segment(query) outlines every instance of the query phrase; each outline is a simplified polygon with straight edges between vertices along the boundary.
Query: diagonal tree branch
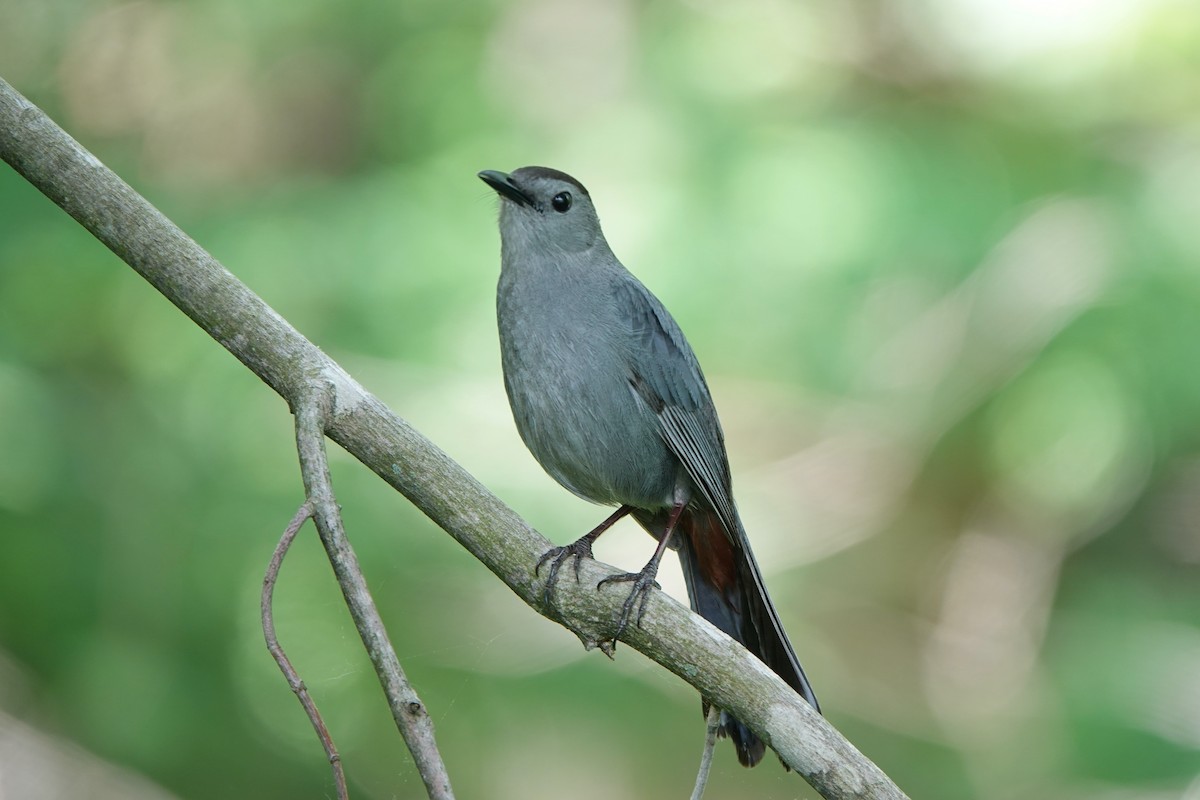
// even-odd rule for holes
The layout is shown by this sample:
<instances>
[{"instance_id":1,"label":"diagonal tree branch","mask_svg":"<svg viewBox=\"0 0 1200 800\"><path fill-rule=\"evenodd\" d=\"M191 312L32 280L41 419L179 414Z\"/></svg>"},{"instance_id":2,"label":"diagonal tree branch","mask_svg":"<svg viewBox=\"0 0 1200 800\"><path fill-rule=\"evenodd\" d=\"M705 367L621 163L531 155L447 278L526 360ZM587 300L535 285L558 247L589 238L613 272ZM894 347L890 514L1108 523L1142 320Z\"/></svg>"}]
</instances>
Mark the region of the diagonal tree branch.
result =
<instances>
[{"instance_id":1,"label":"diagonal tree branch","mask_svg":"<svg viewBox=\"0 0 1200 800\"><path fill-rule=\"evenodd\" d=\"M0 157L84 226L293 406L307 391L326 386L331 398L326 434L408 498L483 563L531 607L575 630L587 645L610 636L624 592L593 590L599 580L616 571L593 561L583 563L580 582L563 581L548 606L532 567L551 544L451 459L383 405L145 200L12 88L0 80ZM621 639L687 681L704 697L745 722L825 798L905 798L892 781L753 655L683 606L656 591L641 626L628 629Z\"/></svg>"}]
</instances>

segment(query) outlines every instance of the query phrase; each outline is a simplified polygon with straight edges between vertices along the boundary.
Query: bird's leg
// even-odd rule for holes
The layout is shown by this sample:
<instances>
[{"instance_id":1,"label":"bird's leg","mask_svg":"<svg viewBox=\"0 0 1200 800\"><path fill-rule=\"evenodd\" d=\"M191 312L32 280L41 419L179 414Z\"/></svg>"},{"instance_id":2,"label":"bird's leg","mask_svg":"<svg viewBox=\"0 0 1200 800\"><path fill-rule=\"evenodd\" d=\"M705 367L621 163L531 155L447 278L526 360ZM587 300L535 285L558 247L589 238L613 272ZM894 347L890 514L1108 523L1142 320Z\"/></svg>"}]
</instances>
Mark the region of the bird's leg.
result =
<instances>
[{"instance_id":1,"label":"bird's leg","mask_svg":"<svg viewBox=\"0 0 1200 800\"><path fill-rule=\"evenodd\" d=\"M631 512L632 506L622 505L598 526L571 544L561 547L553 547L542 556L535 567L535 577L546 562L551 562L544 590L544 601L549 605L562 563L574 557L574 569L576 580L579 581L580 559L586 557L590 559L594 558L592 547L593 543L616 522Z\"/></svg>"},{"instance_id":2,"label":"bird's leg","mask_svg":"<svg viewBox=\"0 0 1200 800\"><path fill-rule=\"evenodd\" d=\"M667 548L677 522L687 503L677 503L672 509L662 537L651 559L639 573L627 573L608 577L598 582L597 589L610 582L632 582L634 586L624 604L612 642L616 642L628 626L634 607L638 607L636 622L640 628L652 588L660 588L655 579L661 559Z\"/></svg>"}]
</instances>

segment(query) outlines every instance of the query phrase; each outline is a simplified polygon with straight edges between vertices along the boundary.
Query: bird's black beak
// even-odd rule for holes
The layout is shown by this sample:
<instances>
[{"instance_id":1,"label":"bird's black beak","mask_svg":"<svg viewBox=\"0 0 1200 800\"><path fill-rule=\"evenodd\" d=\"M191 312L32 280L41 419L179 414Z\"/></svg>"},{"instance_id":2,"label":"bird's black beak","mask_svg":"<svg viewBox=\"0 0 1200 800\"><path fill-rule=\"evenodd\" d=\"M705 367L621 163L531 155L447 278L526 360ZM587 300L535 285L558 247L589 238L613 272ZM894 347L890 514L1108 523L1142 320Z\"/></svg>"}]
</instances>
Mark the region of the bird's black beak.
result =
<instances>
[{"instance_id":1,"label":"bird's black beak","mask_svg":"<svg viewBox=\"0 0 1200 800\"><path fill-rule=\"evenodd\" d=\"M478 173L478 177L499 194L521 206L532 206L534 203L532 198L514 182L509 174L493 170L485 170Z\"/></svg>"}]
</instances>

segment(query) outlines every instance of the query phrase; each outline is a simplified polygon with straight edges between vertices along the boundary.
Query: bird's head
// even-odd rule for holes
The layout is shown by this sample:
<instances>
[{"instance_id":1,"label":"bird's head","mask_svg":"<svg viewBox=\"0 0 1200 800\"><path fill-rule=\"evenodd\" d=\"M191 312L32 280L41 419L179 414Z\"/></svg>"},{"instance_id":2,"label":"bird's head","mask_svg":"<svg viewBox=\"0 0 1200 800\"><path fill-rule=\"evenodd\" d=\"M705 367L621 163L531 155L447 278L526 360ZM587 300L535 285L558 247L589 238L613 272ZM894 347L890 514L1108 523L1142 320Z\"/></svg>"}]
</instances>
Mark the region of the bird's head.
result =
<instances>
[{"instance_id":1,"label":"bird's head","mask_svg":"<svg viewBox=\"0 0 1200 800\"><path fill-rule=\"evenodd\" d=\"M545 167L527 166L510 173L488 170L478 173L479 177L500 195L500 228L505 247L516 247L519 252L560 250L567 252L585 251L603 240L599 219L588 192L580 182L563 172Z\"/></svg>"}]
</instances>

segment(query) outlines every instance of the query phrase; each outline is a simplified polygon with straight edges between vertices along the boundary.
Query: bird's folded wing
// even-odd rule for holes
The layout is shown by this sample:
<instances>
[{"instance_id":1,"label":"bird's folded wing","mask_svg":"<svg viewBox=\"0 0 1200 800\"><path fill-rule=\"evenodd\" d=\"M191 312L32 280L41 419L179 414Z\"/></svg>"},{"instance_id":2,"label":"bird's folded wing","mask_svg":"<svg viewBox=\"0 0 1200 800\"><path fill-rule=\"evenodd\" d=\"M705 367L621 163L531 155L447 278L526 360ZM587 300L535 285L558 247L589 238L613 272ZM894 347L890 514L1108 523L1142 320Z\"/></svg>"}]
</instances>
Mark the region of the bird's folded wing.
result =
<instances>
[{"instance_id":1,"label":"bird's folded wing","mask_svg":"<svg viewBox=\"0 0 1200 800\"><path fill-rule=\"evenodd\" d=\"M697 359L675 321L657 299L636 280L620 282L615 289L618 307L629 327L630 386L635 393L657 416L662 437L670 449L680 460L689 476L721 519L727 532L736 543L742 535L732 503L730 474L721 429L711 397Z\"/></svg>"}]
</instances>

